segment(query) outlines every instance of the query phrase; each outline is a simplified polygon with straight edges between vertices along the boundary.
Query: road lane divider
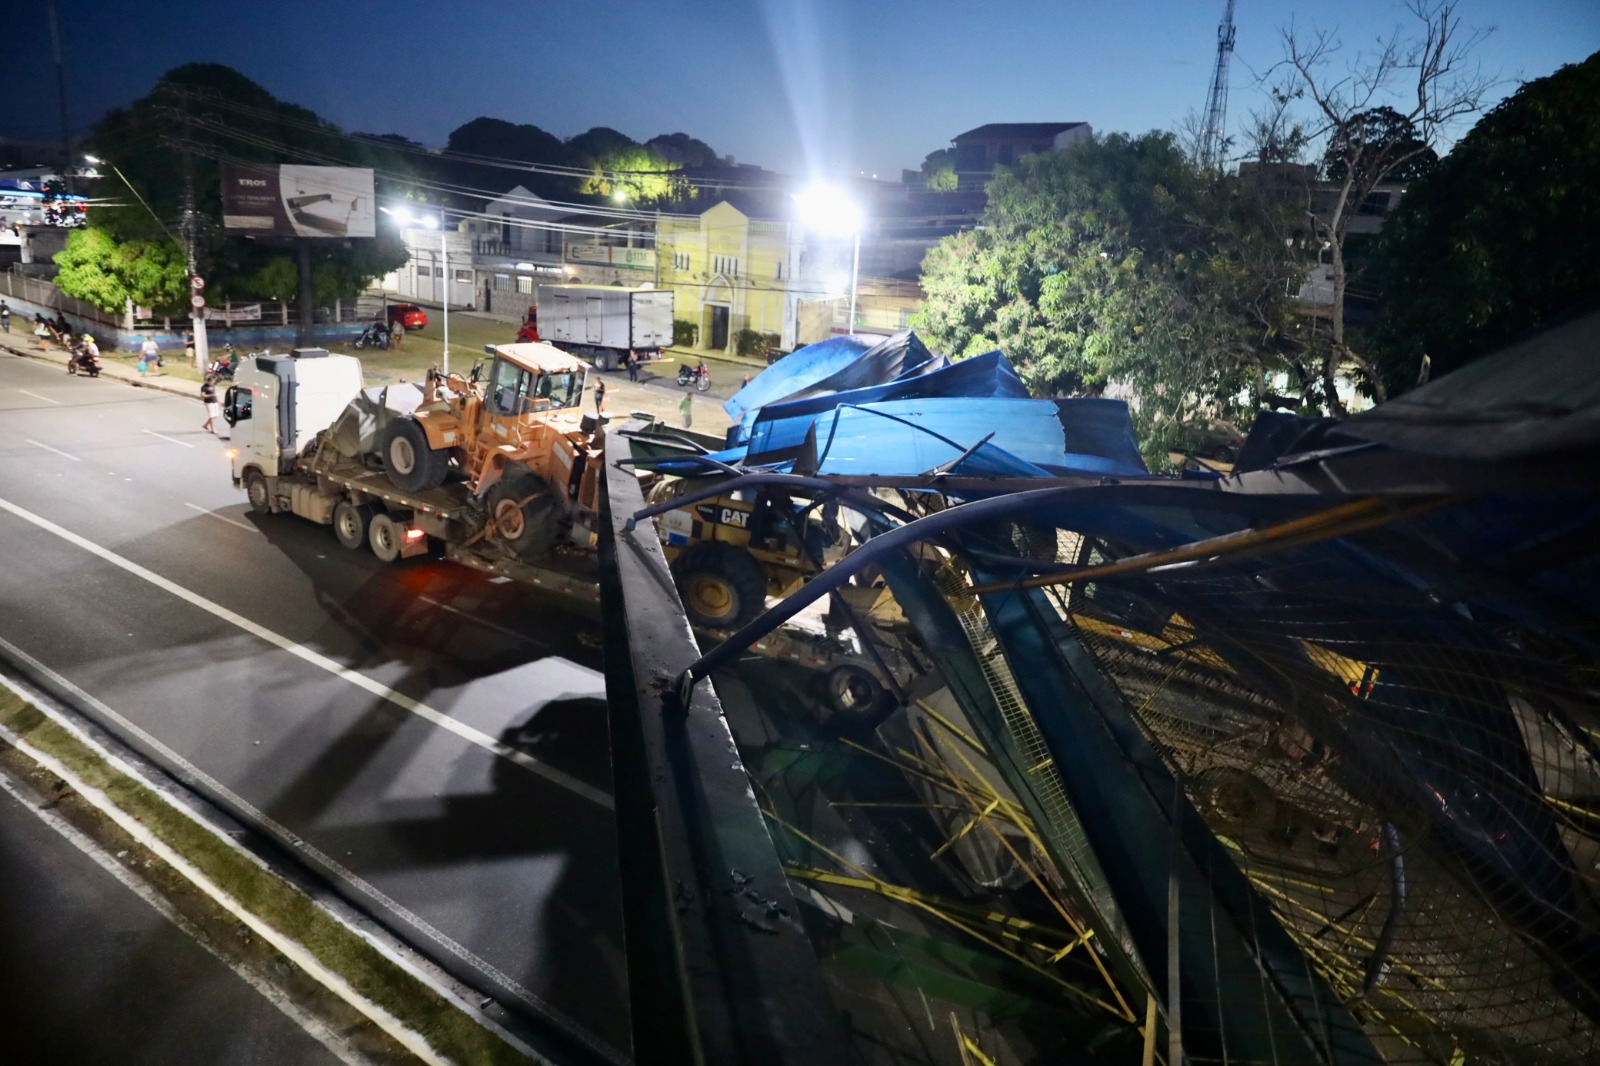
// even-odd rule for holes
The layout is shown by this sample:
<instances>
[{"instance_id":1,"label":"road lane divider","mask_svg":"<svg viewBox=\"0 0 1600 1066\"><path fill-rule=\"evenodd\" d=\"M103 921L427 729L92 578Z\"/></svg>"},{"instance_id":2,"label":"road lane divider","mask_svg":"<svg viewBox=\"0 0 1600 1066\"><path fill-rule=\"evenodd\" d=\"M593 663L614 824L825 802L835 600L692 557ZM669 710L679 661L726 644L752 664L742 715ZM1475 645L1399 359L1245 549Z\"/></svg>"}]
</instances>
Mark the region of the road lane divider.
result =
<instances>
[{"instance_id":1,"label":"road lane divider","mask_svg":"<svg viewBox=\"0 0 1600 1066\"><path fill-rule=\"evenodd\" d=\"M23 438L26 442L47 451L76 462L82 462L81 457L76 456L38 441L28 438Z\"/></svg>"},{"instance_id":2,"label":"road lane divider","mask_svg":"<svg viewBox=\"0 0 1600 1066\"><path fill-rule=\"evenodd\" d=\"M17 391L22 394L47 403L55 405L61 405L61 401L57 400L38 394L26 389L19 389Z\"/></svg>"},{"instance_id":3,"label":"road lane divider","mask_svg":"<svg viewBox=\"0 0 1600 1066\"><path fill-rule=\"evenodd\" d=\"M244 631L395 706L607 810L615 807L611 795L432 707L383 684L207 598L127 558L6 499L0 498L1 509Z\"/></svg>"}]
</instances>

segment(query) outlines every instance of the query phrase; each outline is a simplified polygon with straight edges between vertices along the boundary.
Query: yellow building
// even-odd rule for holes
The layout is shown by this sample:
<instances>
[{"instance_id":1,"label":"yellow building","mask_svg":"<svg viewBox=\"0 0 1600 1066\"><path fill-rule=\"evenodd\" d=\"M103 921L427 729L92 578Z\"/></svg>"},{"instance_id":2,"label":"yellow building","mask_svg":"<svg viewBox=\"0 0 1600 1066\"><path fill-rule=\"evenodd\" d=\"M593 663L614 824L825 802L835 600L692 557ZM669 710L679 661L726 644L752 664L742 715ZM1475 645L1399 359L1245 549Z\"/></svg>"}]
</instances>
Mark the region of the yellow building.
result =
<instances>
[{"instance_id":1,"label":"yellow building","mask_svg":"<svg viewBox=\"0 0 1600 1066\"><path fill-rule=\"evenodd\" d=\"M658 285L674 290L675 317L695 324L698 347L715 351L737 351L740 332L746 329L769 335L766 344L786 350L851 331L849 289L852 243L849 239L821 239L795 223L751 218L732 205L722 201L697 216L663 215L657 221ZM854 333L885 337L904 329L922 294L914 282L875 278L863 273L858 279ZM862 259L869 260L873 250L870 239L863 242Z\"/></svg>"}]
</instances>

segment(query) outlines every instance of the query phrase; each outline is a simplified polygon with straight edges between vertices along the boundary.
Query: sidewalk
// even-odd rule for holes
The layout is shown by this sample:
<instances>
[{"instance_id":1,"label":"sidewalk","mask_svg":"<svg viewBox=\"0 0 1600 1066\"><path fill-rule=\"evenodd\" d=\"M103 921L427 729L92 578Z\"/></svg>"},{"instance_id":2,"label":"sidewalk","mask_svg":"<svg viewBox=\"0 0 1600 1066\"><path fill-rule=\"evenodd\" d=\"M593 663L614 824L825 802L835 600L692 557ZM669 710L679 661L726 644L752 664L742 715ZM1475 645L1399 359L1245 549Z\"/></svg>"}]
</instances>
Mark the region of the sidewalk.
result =
<instances>
[{"instance_id":1,"label":"sidewalk","mask_svg":"<svg viewBox=\"0 0 1600 1066\"><path fill-rule=\"evenodd\" d=\"M101 377L125 382L138 387L149 388L199 400L200 382L158 372L142 376L131 366L112 356L101 355ZM10 334L0 334L0 349L18 357L30 358L53 363L65 369L71 354L53 342L46 350L31 333L23 334L14 329Z\"/></svg>"}]
</instances>

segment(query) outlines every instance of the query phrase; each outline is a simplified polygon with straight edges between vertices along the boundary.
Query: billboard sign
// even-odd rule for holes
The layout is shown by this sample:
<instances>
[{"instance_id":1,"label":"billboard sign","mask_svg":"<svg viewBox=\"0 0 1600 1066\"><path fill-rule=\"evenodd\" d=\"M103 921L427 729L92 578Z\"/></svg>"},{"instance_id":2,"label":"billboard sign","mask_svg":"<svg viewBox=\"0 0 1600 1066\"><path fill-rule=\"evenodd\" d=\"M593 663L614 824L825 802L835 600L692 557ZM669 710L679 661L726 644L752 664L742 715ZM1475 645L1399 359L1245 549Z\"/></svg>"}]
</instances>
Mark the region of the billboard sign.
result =
<instances>
[{"instance_id":1,"label":"billboard sign","mask_svg":"<svg viewBox=\"0 0 1600 1066\"><path fill-rule=\"evenodd\" d=\"M222 203L224 232L231 234L278 237L346 238L375 236L374 178L372 169L289 165L222 165Z\"/></svg>"}]
</instances>

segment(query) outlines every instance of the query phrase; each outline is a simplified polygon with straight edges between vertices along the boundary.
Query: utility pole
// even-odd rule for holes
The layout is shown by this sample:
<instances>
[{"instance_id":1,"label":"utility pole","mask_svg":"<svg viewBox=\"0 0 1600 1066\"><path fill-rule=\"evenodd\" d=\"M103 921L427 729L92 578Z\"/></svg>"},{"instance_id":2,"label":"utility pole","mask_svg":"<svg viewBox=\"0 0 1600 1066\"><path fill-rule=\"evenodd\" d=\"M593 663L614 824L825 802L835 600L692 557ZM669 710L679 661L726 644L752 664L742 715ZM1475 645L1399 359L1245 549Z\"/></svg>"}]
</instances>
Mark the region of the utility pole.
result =
<instances>
[{"instance_id":1,"label":"utility pole","mask_svg":"<svg viewBox=\"0 0 1600 1066\"><path fill-rule=\"evenodd\" d=\"M191 133L187 94L180 93L179 102L183 131L183 162L184 196L183 229L185 241L186 267L192 296L199 296L204 286L200 278L197 259L198 221L195 203ZM204 306L191 308L191 317L196 369L203 370L210 364Z\"/></svg>"},{"instance_id":2,"label":"utility pole","mask_svg":"<svg viewBox=\"0 0 1600 1066\"><path fill-rule=\"evenodd\" d=\"M62 145L62 176L67 194L73 192L72 179L73 162L71 150L67 103L65 92L65 81L57 12L57 0L48 0L48 16L58 92L58 100Z\"/></svg>"}]
</instances>

